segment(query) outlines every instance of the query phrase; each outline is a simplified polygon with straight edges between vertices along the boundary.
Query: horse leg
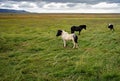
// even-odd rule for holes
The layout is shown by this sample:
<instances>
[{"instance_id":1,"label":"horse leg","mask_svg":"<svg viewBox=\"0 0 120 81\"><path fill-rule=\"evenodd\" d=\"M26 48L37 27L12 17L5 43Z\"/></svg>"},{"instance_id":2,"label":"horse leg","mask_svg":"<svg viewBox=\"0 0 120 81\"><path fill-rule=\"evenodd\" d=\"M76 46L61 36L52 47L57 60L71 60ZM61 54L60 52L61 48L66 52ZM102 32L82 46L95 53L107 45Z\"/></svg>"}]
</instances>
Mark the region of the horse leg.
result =
<instances>
[{"instance_id":1,"label":"horse leg","mask_svg":"<svg viewBox=\"0 0 120 81\"><path fill-rule=\"evenodd\" d=\"M75 47L78 48L78 44L76 43L75 42Z\"/></svg>"},{"instance_id":2,"label":"horse leg","mask_svg":"<svg viewBox=\"0 0 120 81\"><path fill-rule=\"evenodd\" d=\"M63 40L64 44L64 47L66 47L66 42L67 41Z\"/></svg>"},{"instance_id":3,"label":"horse leg","mask_svg":"<svg viewBox=\"0 0 120 81\"><path fill-rule=\"evenodd\" d=\"M114 31L114 28L111 30Z\"/></svg>"},{"instance_id":4,"label":"horse leg","mask_svg":"<svg viewBox=\"0 0 120 81\"><path fill-rule=\"evenodd\" d=\"M79 34L80 36L80 32L79 30Z\"/></svg>"},{"instance_id":5,"label":"horse leg","mask_svg":"<svg viewBox=\"0 0 120 81\"><path fill-rule=\"evenodd\" d=\"M73 48L78 48L78 44L74 42L73 41L73 46L74 44Z\"/></svg>"},{"instance_id":6,"label":"horse leg","mask_svg":"<svg viewBox=\"0 0 120 81\"><path fill-rule=\"evenodd\" d=\"M73 48L77 47L76 46L76 44L73 38L72 42L73 40Z\"/></svg>"}]
</instances>

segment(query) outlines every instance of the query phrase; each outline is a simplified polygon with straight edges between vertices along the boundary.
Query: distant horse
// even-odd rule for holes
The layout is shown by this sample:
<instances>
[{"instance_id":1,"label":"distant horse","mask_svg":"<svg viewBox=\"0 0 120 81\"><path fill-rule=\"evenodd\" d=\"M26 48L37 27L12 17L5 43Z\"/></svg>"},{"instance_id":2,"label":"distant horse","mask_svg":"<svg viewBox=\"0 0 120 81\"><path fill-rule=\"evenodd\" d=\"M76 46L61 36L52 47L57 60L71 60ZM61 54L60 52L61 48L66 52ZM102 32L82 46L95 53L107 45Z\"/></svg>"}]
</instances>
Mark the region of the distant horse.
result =
<instances>
[{"instance_id":1,"label":"distant horse","mask_svg":"<svg viewBox=\"0 0 120 81\"><path fill-rule=\"evenodd\" d=\"M73 34L70 34L66 32L63 30L58 30L56 36L61 36L62 38L64 43L64 47L66 47L66 41L71 40L73 41L73 46L74 44L73 48L77 48L78 47L77 42L78 38L77 35Z\"/></svg>"},{"instance_id":2,"label":"distant horse","mask_svg":"<svg viewBox=\"0 0 120 81\"><path fill-rule=\"evenodd\" d=\"M108 27L110 30L114 31L114 27L113 24L109 24Z\"/></svg>"},{"instance_id":3,"label":"distant horse","mask_svg":"<svg viewBox=\"0 0 120 81\"><path fill-rule=\"evenodd\" d=\"M71 33L74 33L75 31L79 31L79 36L82 29L84 29L86 30L86 25L80 25L78 26L72 26L71 29Z\"/></svg>"}]
</instances>

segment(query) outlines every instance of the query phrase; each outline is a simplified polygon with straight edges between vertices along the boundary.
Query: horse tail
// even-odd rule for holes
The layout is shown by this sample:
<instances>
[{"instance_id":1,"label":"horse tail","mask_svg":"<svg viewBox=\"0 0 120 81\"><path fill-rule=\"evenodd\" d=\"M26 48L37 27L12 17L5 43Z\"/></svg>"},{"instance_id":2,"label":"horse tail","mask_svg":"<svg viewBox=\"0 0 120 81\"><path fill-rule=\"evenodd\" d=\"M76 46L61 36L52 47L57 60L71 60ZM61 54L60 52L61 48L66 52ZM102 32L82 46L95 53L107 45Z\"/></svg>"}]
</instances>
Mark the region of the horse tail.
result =
<instances>
[{"instance_id":1,"label":"horse tail","mask_svg":"<svg viewBox=\"0 0 120 81\"><path fill-rule=\"evenodd\" d=\"M79 43L78 42L77 39L78 41L78 36L74 34L73 36L75 43Z\"/></svg>"}]
</instances>

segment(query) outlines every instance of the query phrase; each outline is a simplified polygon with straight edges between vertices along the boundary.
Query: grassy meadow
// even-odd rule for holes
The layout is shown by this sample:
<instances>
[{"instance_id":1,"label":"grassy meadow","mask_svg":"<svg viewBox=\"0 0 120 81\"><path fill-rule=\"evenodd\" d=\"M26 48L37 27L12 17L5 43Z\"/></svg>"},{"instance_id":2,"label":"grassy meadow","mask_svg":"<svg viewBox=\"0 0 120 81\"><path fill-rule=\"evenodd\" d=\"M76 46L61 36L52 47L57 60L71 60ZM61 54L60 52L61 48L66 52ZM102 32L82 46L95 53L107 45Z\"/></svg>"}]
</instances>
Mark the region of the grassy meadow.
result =
<instances>
[{"instance_id":1,"label":"grassy meadow","mask_svg":"<svg viewBox=\"0 0 120 81\"><path fill-rule=\"evenodd\" d=\"M120 81L120 14L0 14L0 81ZM87 26L87 30L84 30L80 33L82 34L78 36L78 41L79 48L75 49L72 48L73 45L71 41L67 42L67 46L65 49L63 46L63 42L61 38L62 37L56 37L56 34L58 29L62 29L70 33L70 27L73 25L80 25L82 24L86 24ZM115 31L114 32L110 31L107 27L108 23L112 23L115 27ZM78 35L78 32L74 32L77 34Z\"/></svg>"}]
</instances>

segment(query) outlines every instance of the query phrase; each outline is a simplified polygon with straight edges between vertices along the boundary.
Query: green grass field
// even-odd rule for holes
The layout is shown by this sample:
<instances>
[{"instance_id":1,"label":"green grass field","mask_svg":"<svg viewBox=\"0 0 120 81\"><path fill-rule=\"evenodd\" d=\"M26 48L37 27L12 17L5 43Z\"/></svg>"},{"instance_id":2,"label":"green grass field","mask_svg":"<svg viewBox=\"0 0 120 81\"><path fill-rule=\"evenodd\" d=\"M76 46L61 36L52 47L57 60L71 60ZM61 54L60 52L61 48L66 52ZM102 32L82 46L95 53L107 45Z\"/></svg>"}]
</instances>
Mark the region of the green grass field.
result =
<instances>
[{"instance_id":1,"label":"green grass field","mask_svg":"<svg viewBox=\"0 0 120 81\"><path fill-rule=\"evenodd\" d=\"M120 81L120 14L85 14L20 14L0 14L0 81ZM63 46L63 42L61 38L60 37L56 37L56 34L58 29L62 29L70 33L70 27L73 25L79 25L81 24L86 24L87 26L87 30L83 30L80 35L78 41L79 48L77 49L73 49L72 47L73 45L71 41L67 42L67 46L65 49ZM113 32L108 29L107 26L108 23L113 23L115 27L115 31ZM75 33L78 35L78 32Z\"/></svg>"}]
</instances>

